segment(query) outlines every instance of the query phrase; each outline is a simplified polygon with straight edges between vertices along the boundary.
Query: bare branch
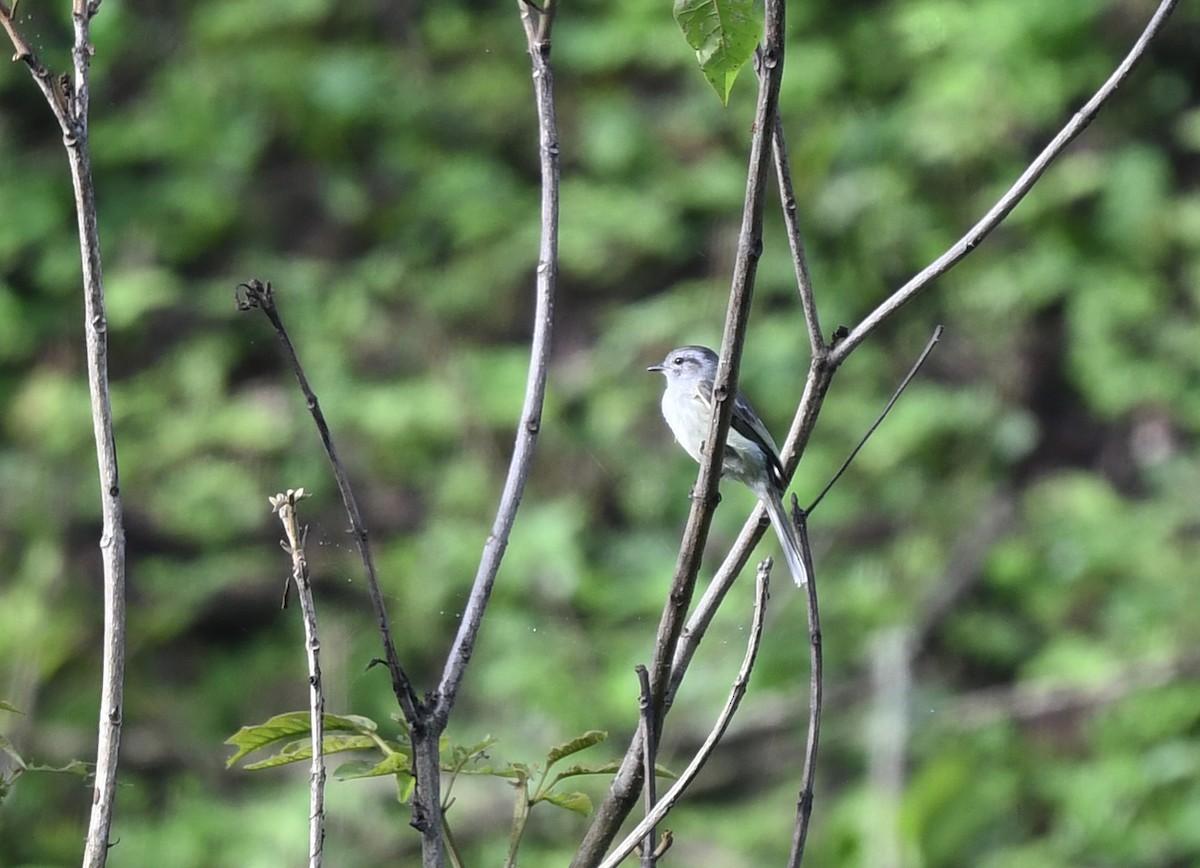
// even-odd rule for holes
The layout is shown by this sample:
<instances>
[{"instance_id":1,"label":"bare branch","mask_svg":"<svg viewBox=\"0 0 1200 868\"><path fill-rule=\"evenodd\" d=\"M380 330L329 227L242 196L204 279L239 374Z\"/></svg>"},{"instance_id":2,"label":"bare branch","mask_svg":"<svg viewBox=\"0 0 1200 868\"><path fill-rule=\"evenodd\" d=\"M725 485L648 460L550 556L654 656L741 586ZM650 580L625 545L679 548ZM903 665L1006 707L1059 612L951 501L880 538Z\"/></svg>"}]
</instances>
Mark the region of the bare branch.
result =
<instances>
[{"instance_id":1,"label":"bare branch","mask_svg":"<svg viewBox=\"0 0 1200 868\"><path fill-rule=\"evenodd\" d=\"M772 132L772 146L785 224L797 279L797 287L808 333L811 353L813 361L822 362L828 350L821 331L818 313L802 235L797 214L798 207L795 194L782 121L777 116Z\"/></svg>"},{"instance_id":2,"label":"bare branch","mask_svg":"<svg viewBox=\"0 0 1200 868\"><path fill-rule=\"evenodd\" d=\"M84 868L97 868L106 864L114 804L122 722L125 649L125 538L107 368L107 324L94 188L90 168L88 117L90 89L90 22L98 7L98 0L74 1L73 78L64 74L56 78L38 59L16 25L13 8L0 0L0 22L15 47L14 60L24 62L47 102L62 131L73 183L82 265L88 381L101 491L102 534L100 544L104 578L104 616L102 678L94 794L83 860Z\"/></svg>"},{"instance_id":3,"label":"bare branch","mask_svg":"<svg viewBox=\"0 0 1200 868\"><path fill-rule=\"evenodd\" d=\"M913 677L911 632L905 625L886 627L872 637L869 645L871 693L870 709L867 715L867 770L870 783L872 820L866 838L866 861L876 868L901 868L906 862L901 808L905 787L906 760L910 733L910 708Z\"/></svg>"},{"instance_id":4,"label":"bare branch","mask_svg":"<svg viewBox=\"0 0 1200 868\"><path fill-rule=\"evenodd\" d=\"M539 149L542 183L541 214L541 238L536 283L536 303L530 361L524 402L512 458L495 520L487 540L460 626L446 662L433 705L435 730L442 731L450 714L475 645L482 620L522 497L532 461L540 426L549 360L558 269L558 233L560 158L550 56L550 34L557 0L546 0L540 11L524 3L518 4L530 52L539 124Z\"/></svg>"},{"instance_id":5,"label":"bare branch","mask_svg":"<svg viewBox=\"0 0 1200 868\"><path fill-rule=\"evenodd\" d=\"M688 765L654 808L626 837L601 864L601 868L615 868L647 834L649 830L666 816L698 774L724 734L746 691L760 644L766 605L769 595L769 575L772 562L769 558L758 564L755 599L751 628L744 659L734 680L730 694L710 733Z\"/></svg>"},{"instance_id":6,"label":"bare branch","mask_svg":"<svg viewBox=\"0 0 1200 868\"><path fill-rule=\"evenodd\" d=\"M810 652L810 682L809 713L805 757L797 808L797 816L788 868L798 868L802 861L813 806L815 774L823 699L823 648L814 568L805 514L799 509L797 501L793 495L793 522L809 574L807 589L807 617Z\"/></svg>"},{"instance_id":7,"label":"bare branch","mask_svg":"<svg viewBox=\"0 0 1200 868\"><path fill-rule=\"evenodd\" d=\"M306 652L309 674L312 755L310 769L310 821L309 868L320 868L323 858L324 824L324 791L326 772L323 750L323 728L324 700L319 658L320 650L314 602L304 548L307 528L303 533L299 527L295 510L298 501L309 496L303 488L278 494L269 499L273 510L278 513L287 539L285 549L292 559L292 580L296 586L303 618Z\"/></svg>"},{"instance_id":8,"label":"bare branch","mask_svg":"<svg viewBox=\"0 0 1200 868\"><path fill-rule=\"evenodd\" d=\"M7 33L16 51L11 60L25 63L36 84L43 94L62 130L65 137L72 138L75 121L70 112L63 83L64 77L56 77L42 64L29 44L25 39L15 21L15 4L11 6L0 0L0 25ZM65 80L70 86L70 78Z\"/></svg>"},{"instance_id":9,"label":"bare branch","mask_svg":"<svg viewBox=\"0 0 1200 868\"><path fill-rule=\"evenodd\" d=\"M645 666L638 664L636 670L639 682L639 698L640 730L644 748L643 752L644 798L647 816L653 811L657 800L655 767L657 748L657 742L654 723L654 705L652 700L649 673ZM657 839L655 826L651 825L647 834L641 845L641 865L645 868L654 868L657 860Z\"/></svg>"},{"instance_id":10,"label":"bare branch","mask_svg":"<svg viewBox=\"0 0 1200 868\"><path fill-rule=\"evenodd\" d=\"M348 477L338 455L327 423L277 309L271 284L253 279L237 287L244 291L245 297L236 299L239 310L261 309L275 330L313 418L336 480L365 572L370 599L374 610L394 693L406 720L411 728L420 718L421 704L411 682L398 659L365 525Z\"/></svg>"},{"instance_id":11,"label":"bare branch","mask_svg":"<svg viewBox=\"0 0 1200 868\"><path fill-rule=\"evenodd\" d=\"M1158 33L1175 6L1178 0L1162 0L1142 33L1122 62L1088 102L1080 109L979 222L942 255L894 293L861 322L829 354L829 365L838 367L857 346L884 321L918 293L968 255L1012 210L1024 197L1049 166L1090 123L1143 56L1150 42Z\"/></svg>"},{"instance_id":12,"label":"bare branch","mask_svg":"<svg viewBox=\"0 0 1200 868\"><path fill-rule=\"evenodd\" d=\"M660 720L669 709L694 655L716 612L765 531L765 510L760 504L751 514L683 629L674 655L669 685L659 714ZM595 865L622 822L633 806L641 780L643 742L639 731L635 732L617 773L590 829L572 863L572 868ZM832 369L814 364L810 369L804 392L789 435L782 447L781 459L788 474L793 472L811 432L833 374Z\"/></svg>"}]
</instances>

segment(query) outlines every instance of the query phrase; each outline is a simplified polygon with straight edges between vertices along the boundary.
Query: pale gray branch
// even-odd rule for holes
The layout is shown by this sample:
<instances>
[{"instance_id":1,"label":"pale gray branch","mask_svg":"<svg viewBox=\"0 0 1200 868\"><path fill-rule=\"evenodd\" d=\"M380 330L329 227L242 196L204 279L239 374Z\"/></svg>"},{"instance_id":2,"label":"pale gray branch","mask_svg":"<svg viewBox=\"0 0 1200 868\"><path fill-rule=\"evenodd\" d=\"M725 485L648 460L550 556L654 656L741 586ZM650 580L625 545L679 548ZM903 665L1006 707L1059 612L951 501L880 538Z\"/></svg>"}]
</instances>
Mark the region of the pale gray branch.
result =
<instances>
[{"instance_id":1,"label":"pale gray branch","mask_svg":"<svg viewBox=\"0 0 1200 868\"><path fill-rule=\"evenodd\" d=\"M319 657L320 648L314 602L304 548L306 533L300 530L296 514L297 501L308 496L302 488L278 494L269 499L272 507L279 515L287 540L285 548L292 560L292 579L296 587L303 619L310 688L310 720L312 752L310 767L310 815L309 868L320 868L323 858L324 824L324 794L326 771L323 753L323 729L324 699Z\"/></svg>"},{"instance_id":2,"label":"pale gray branch","mask_svg":"<svg viewBox=\"0 0 1200 868\"><path fill-rule=\"evenodd\" d=\"M100 543L104 581L102 675L94 791L83 860L84 868L97 868L106 864L114 805L122 725L125 652L125 537L107 367L107 324L95 198L90 166L89 133L90 65L93 49L90 40L90 23L99 6L99 0L73 0L72 75L53 76L38 59L16 25L11 6L0 1L0 22L15 47L14 59L25 63L62 130L73 185L82 265L85 317L86 362L101 494L102 533Z\"/></svg>"},{"instance_id":3,"label":"pale gray branch","mask_svg":"<svg viewBox=\"0 0 1200 868\"><path fill-rule=\"evenodd\" d=\"M821 330L818 311L798 216L798 205L795 194L782 120L777 116L772 132L772 147L784 218L797 281L797 288L808 334L812 359L820 364L828 351Z\"/></svg>"},{"instance_id":4,"label":"pale gray branch","mask_svg":"<svg viewBox=\"0 0 1200 868\"><path fill-rule=\"evenodd\" d=\"M443 728L453 706L467 665L474 649L481 623L524 491L540 429L549 360L558 269L558 234L560 155L554 99L550 35L556 3L547 0L539 10L523 2L518 4L527 35L539 125L539 152L542 182L540 251L536 277L536 306L525 397L510 465L494 524L487 540L462 620L447 660L433 705L435 728Z\"/></svg>"},{"instance_id":5,"label":"pale gray branch","mask_svg":"<svg viewBox=\"0 0 1200 868\"><path fill-rule=\"evenodd\" d=\"M1150 42L1160 31L1178 0L1162 0L1146 27L1127 55L1105 82L1033 161L1012 186L974 226L948 250L894 293L862 321L829 354L829 364L835 368L884 321L908 301L964 258L990 234L1025 196L1049 166L1090 123L1143 56Z\"/></svg>"},{"instance_id":6,"label":"pale gray branch","mask_svg":"<svg viewBox=\"0 0 1200 868\"><path fill-rule=\"evenodd\" d=\"M798 507L793 496L793 521L810 579L807 586L806 606L810 660L810 686L808 722L805 755L797 806L797 818L794 828L792 845L787 868L797 868L802 862L813 808L816 765L823 705L823 640L820 623L815 570L813 564L805 514Z\"/></svg>"}]
</instances>

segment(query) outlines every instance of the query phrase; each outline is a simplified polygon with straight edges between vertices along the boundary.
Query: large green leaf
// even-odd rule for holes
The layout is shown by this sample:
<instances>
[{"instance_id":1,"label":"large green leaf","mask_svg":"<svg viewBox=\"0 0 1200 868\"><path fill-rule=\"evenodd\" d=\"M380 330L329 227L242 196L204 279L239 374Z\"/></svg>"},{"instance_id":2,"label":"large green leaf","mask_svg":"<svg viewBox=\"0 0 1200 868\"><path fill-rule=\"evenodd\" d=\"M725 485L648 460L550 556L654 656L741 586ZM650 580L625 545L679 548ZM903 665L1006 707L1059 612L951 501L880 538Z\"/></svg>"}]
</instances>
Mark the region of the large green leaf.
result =
<instances>
[{"instance_id":1,"label":"large green leaf","mask_svg":"<svg viewBox=\"0 0 1200 868\"><path fill-rule=\"evenodd\" d=\"M243 727L225 742L239 749L227 762L227 767L231 767L241 758L254 751L284 741L292 741L297 737L311 732L309 711L279 714L260 724ZM326 714L323 718L325 733L350 732L365 735L373 733L378 729L376 723L368 718L355 715L338 715Z\"/></svg>"},{"instance_id":2,"label":"large green leaf","mask_svg":"<svg viewBox=\"0 0 1200 868\"><path fill-rule=\"evenodd\" d=\"M763 23L761 15L753 0L675 0L674 15L688 44L695 50L700 67L723 104L727 104L729 93L739 71L751 57L761 38Z\"/></svg>"},{"instance_id":3,"label":"large green leaf","mask_svg":"<svg viewBox=\"0 0 1200 868\"><path fill-rule=\"evenodd\" d=\"M275 755L263 760L248 764L244 768L250 772L308 760L312 757L311 739L294 741L287 744ZM323 738L323 753L327 755L356 750L370 750L378 748L378 743L372 737L361 735L333 735Z\"/></svg>"}]
</instances>

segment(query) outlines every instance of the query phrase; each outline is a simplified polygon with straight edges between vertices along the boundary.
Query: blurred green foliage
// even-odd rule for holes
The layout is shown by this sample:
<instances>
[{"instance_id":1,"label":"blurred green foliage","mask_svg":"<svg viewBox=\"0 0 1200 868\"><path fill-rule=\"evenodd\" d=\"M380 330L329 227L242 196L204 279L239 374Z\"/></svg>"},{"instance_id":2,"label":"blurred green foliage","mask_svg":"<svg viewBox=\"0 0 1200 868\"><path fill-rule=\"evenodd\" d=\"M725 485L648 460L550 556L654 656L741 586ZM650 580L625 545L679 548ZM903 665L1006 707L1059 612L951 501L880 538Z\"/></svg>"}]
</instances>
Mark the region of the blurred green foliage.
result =
<instances>
[{"instance_id":1,"label":"blurred green foliage","mask_svg":"<svg viewBox=\"0 0 1200 868\"><path fill-rule=\"evenodd\" d=\"M318 440L264 320L233 310L233 285L251 276L271 281L365 508L402 657L422 690L436 679L489 527L520 408L537 236L536 133L523 34L513 5L312 0L105 1L94 23L93 151L109 301L113 398L129 541L130 643L123 763L113 857L120 866L275 866L303 860L308 802L304 773L227 771L225 739L242 725L305 707L307 688L298 612L277 609L286 566L267 496L304 485L330 712L387 721L394 712L359 569ZM1200 862L1200 584L1197 580L1200 405L1200 64L1197 7L1183 3L1144 63L999 232L856 352L838 375L794 486L803 500L818 491L886 399L937 321L948 331L925 373L814 517L827 661L827 706L809 862L822 866L872 865L887 842L908 866L1181 866ZM578 731L607 729L615 757L638 720L634 665L648 658L695 471L657 417L658 382L641 371L669 345L718 340L743 191L754 81L744 75L721 110L665 5L581 0L560 7L554 45L563 163L561 286L551 381L535 470L450 733L462 745L494 735L496 763L532 762ZM893 0L856 4L792 3L782 107L824 328L853 323L972 224L1117 63L1154 7L1148 0ZM6 737L24 761L59 767L93 752L99 666L99 518L82 345L78 252L69 182L57 128L20 63L0 67L0 694L25 714L0 716ZM672 819L674 864L731 868L781 863L789 843L803 741L807 670L801 600L778 581L752 689L725 747ZM780 437L802 388L808 353L780 220L773 204L743 371L743 387ZM78 858L91 791L70 775L22 774L0 808L0 866L70 864ZM328 865L402 864L418 844L387 780L330 783ZM742 655L752 590L743 582L720 615L670 718L663 762L677 764L705 733ZM879 697L868 676L877 635L906 629L913 662L900 788L881 785L869 721ZM470 865L502 863L513 795L503 781L459 780L451 822ZM963 713L981 689L1098 690L1152 663L1174 665L1175 677L1029 715L1011 701L982 721ZM586 821L560 810L531 818L521 865L563 866ZM21 23L46 64L67 66L68 9L25 0ZM752 497L729 486L714 526L710 564L739 529Z\"/></svg>"}]
</instances>

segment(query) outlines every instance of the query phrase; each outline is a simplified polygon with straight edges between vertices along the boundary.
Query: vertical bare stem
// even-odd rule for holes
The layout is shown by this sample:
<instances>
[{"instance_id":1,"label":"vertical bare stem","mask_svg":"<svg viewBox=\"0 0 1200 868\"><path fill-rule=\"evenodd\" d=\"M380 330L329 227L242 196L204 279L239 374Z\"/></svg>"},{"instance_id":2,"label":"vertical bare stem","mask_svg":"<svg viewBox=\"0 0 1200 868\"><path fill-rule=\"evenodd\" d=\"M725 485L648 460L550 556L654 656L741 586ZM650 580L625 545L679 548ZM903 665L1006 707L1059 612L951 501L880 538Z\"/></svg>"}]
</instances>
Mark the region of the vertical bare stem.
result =
<instances>
[{"instance_id":1,"label":"vertical bare stem","mask_svg":"<svg viewBox=\"0 0 1200 868\"><path fill-rule=\"evenodd\" d=\"M797 279L797 287L808 333L812 359L816 362L821 362L828 351L822 335L817 307L797 212L798 208L783 127L781 119L777 117L772 132L772 147L784 218Z\"/></svg>"},{"instance_id":2,"label":"vertical bare stem","mask_svg":"<svg viewBox=\"0 0 1200 868\"><path fill-rule=\"evenodd\" d=\"M550 36L556 7L555 0L546 0L540 9L520 2L520 12L527 36L539 124L539 148L542 184L541 211L541 237L537 272L536 305L530 362L524 403L509 470L494 524L486 543L457 636L449 653L433 705L435 729L440 733L448 719L475 645L484 614L524 490L539 433L551 344L554 300L557 286L560 156L554 99Z\"/></svg>"},{"instance_id":3,"label":"vertical bare stem","mask_svg":"<svg viewBox=\"0 0 1200 868\"><path fill-rule=\"evenodd\" d=\"M802 860L813 807L815 772L818 748L823 697L823 649L816 586L816 576L811 557L811 547L808 535L806 517L793 500L793 520L810 579L807 586L807 613L810 654L810 690L807 741L791 851L787 868L798 868Z\"/></svg>"},{"instance_id":4,"label":"vertical bare stem","mask_svg":"<svg viewBox=\"0 0 1200 868\"><path fill-rule=\"evenodd\" d=\"M25 63L63 132L74 191L81 256L84 297L87 370L101 494L102 532L100 544L104 583L104 615L101 692L94 795L83 859L85 868L98 868L106 863L115 799L122 717L125 646L125 535L107 370L107 327L95 197L90 167L89 137L90 61L93 50L89 37L90 21L99 7L99 0L73 0L73 75L55 78L38 59L14 22L12 7L0 0L0 24L10 37L15 50L14 59Z\"/></svg>"},{"instance_id":5,"label":"vertical bare stem","mask_svg":"<svg viewBox=\"0 0 1200 868\"><path fill-rule=\"evenodd\" d=\"M314 602L304 548L306 533L299 529L296 513L296 503L307 495L302 488L275 495L270 499L273 509L278 512L287 540L285 548L292 560L292 579L296 586L303 619L309 675L312 755L310 769L310 829L309 868L320 868L323 858L324 822L324 791L326 772L323 754L323 728L324 700L319 658L320 650Z\"/></svg>"},{"instance_id":6,"label":"vertical bare stem","mask_svg":"<svg viewBox=\"0 0 1200 868\"><path fill-rule=\"evenodd\" d=\"M871 674L871 709L868 720L868 777L870 781L870 820L865 831L867 861L877 868L902 868L906 861L901 815L909 734L909 712L912 677L911 631L906 626L893 626L874 636L870 644Z\"/></svg>"},{"instance_id":7,"label":"vertical bare stem","mask_svg":"<svg viewBox=\"0 0 1200 868\"><path fill-rule=\"evenodd\" d=\"M643 755L643 773L645 781L644 794L647 816L653 811L657 798L654 767L656 760L656 743L654 721L654 706L652 701L649 674L645 666L640 664L635 667L639 682L639 705L641 738L644 746ZM653 868L657 860L657 836L655 826L651 825L642 844L641 861L642 868Z\"/></svg>"},{"instance_id":8,"label":"vertical bare stem","mask_svg":"<svg viewBox=\"0 0 1200 868\"><path fill-rule=\"evenodd\" d=\"M90 167L88 116L92 47L89 37L90 21L99 3L76 0L73 5L73 79L62 79L47 97L52 110L62 126L75 196L83 278L88 378L100 481L102 520L101 548L104 578L104 615L102 677L94 796L82 865L102 866L106 863L115 799L123 709L125 645L125 534L107 369L107 327L95 195ZM25 60L35 74L40 64Z\"/></svg>"}]
</instances>

